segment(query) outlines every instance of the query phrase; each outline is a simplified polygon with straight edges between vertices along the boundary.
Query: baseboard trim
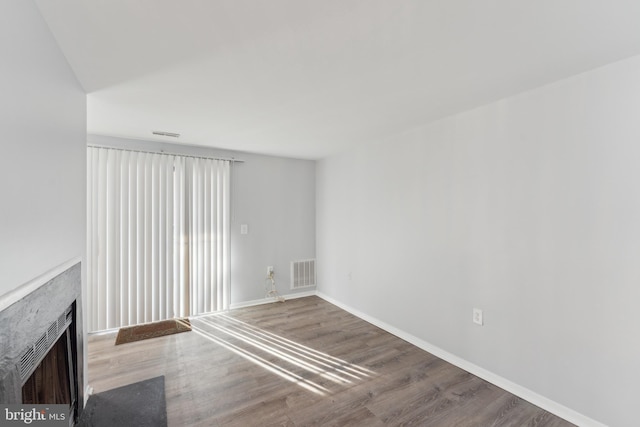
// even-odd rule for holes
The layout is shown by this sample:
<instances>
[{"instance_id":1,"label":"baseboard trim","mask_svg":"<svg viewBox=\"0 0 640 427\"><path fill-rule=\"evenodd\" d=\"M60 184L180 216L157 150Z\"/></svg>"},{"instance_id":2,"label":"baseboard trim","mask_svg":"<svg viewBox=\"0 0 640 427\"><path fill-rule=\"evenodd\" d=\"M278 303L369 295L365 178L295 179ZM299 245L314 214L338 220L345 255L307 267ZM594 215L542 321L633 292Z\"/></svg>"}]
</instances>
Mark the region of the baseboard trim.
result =
<instances>
[{"instance_id":1,"label":"baseboard trim","mask_svg":"<svg viewBox=\"0 0 640 427\"><path fill-rule=\"evenodd\" d=\"M233 310L234 309L254 306L280 302L273 298L265 298L261 299L247 301L236 303L231 303L229 308ZM282 296L285 300L289 300L294 299L317 295L316 290L310 290L310 291L288 294Z\"/></svg>"},{"instance_id":2,"label":"baseboard trim","mask_svg":"<svg viewBox=\"0 0 640 427\"><path fill-rule=\"evenodd\" d=\"M549 412L574 424L584 427L608 427L601 423L571 409L487 370L414 336L338 301L318 291L313 293L328 302L416 346L462 369L499 387Z\"/></svg>"}]
</instances>

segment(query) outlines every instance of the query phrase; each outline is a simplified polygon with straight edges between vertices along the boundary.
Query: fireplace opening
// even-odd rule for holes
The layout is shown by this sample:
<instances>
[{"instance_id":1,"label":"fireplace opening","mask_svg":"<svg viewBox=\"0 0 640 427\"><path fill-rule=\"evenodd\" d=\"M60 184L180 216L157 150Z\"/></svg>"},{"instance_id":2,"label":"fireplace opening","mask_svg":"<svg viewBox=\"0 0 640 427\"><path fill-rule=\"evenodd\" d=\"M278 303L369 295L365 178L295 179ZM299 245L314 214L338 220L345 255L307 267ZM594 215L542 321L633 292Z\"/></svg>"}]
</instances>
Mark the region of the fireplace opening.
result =
<instances>
[{"instance_id":1,"label":"fireplace opening","mask_svg":"<svg viewBox=\"0 0 640 427\"><path fill-rule=\"evenodd\" d=\"M76 365L77 351L75 321L75 301L48 329L39 340L26 350L21 359L20 369L23 380L22 391L22 404L65 404L69 406L69 421L75 421L77 413L77 376Z\"/></svg>"},{"instance_id":2,"label":"fireplace opening","mask_svg":"<svg viewBox=\"0 0 640 427\"><path fill-rule=\"evenodd\" d=\"M45 356L45 357L25 383L22 388L22 404L66 404L71 405L71 384L69 368L69 354L67 333L64 333Z\"/></svg>"}]
</instances>

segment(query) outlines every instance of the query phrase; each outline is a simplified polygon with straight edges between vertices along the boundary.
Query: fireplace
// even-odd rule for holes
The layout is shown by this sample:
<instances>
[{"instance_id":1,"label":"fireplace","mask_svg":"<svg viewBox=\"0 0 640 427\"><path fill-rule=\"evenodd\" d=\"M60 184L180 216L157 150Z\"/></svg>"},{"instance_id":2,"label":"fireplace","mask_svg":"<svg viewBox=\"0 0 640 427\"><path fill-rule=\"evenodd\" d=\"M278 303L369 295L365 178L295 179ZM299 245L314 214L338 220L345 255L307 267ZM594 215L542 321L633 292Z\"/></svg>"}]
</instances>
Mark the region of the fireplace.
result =
<instances>
[{"instance_id":1,"label":"fireplace","mask_svg":"<svg viewBox=\"0 0 640 427\"><path fill-rule=\"evenodd\" d=\"M70 356L69 334L65 333L57 341L44 357L40 364L35 368L33 373L27 379L22 388L22 403L27 404L44 404L48 403L57 404L67 404L71 408L75 402L75 389L72 359Z\"/></svg>"},{"instance_id":2,"label":"fireplace","mask_svg":"<svg viewBox=\"0 0 640 427\"><path fill-rule=\"evenodd\" d=\"M71 426L77 419L82 407L83 364L81 308L81 271L80 262L64 267L38 285L30 284L29 290L14 301L6 302L6 295L0 309L0 403L13 404L65 404L69 406L69 420Z\"/></svg>"},{"instance_id":3,"label":"fireplace","mask_svg":"<svg viewBox=\"0 0 640 427\"><path fill-rule=\"evenodd\" d=\"M51 324L47 330L34 345L27 348L21 357L19 367L20 375L24 382L22 388L22 404L65 404L69 406L68 419L74 419L77 405L77 385L75 381L76 371L75 356L76 352L75 327L74 317L75 307L75 302L55 321Z\"/></svg>"}]
</instances>

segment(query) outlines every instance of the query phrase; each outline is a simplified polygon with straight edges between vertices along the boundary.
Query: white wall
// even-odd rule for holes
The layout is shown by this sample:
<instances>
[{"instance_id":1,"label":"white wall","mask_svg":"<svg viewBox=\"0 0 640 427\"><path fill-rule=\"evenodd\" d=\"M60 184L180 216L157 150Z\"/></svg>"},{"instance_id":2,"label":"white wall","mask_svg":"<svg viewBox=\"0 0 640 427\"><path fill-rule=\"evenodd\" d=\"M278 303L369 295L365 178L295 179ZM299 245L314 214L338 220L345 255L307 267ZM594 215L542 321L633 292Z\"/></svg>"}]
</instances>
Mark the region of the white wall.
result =
<instances>
[{"instance_id":1,"label":"white wall","mask_svg":"<svg viewBox=\"0 0 640 427\"><path fill-rule=\"evenodd\" d=\"M162 150L172 153L209 156L233 157L244 160L244 163L235 163L232 169L231 304L235 305L265 299L265 282L267 266L274 266L277 289L282 294L294 294L310 290L304 289L294 291L289 289L289 275L290 261L315 257L315 162L310 161L251 154L200 147L93 135L88 135L88 144L153 151ZM241 236L240 224L247 224L249 233Z\"/></svg>"},{"instance_id":2,"label":"white wall","mask_svg":"<svg viewBox=\"0 0 640 427\"><path fill-rule=\"evenodd\" d=\"M315 208L315 161L242 154L241 157L247 161L234 167L233 183L232 264L232 304L264 298L265 294L265 282L267 266L273 266L278 291L282 294L294 294L311 290L316 288L290 289L290 262L296 260L314 258L316 253ZM247 224L249 232L246 236L240 234L240 224Z\"/></svg>"},{"instance_id":3,"label":"white wall","mask_svg":"<svg viewBox=\"0 0 640 427\"><path fill-rule=\"evenodd\" d=\"M3 0L0 4L0 54L2 58L0 69L0 124L1 131L0 205L0 297L73 258L85 256L85 218L86 214L85 171L86 97L32 0Z\"/></svg>"},{"instance_id":4,"label":"white wall","mask_svg":"<svg viewBox=\"0 0 640 427\"><path fill-rule=\"evenodd\" d=\"M640 317L637 310L640 296L640 56L614 64L409 131L374 146L364 147L317 163L317 254L319 265L319 290L329 297L451 353L590 418L612 426L637 426L638 379L640 375ZM484 310L485 324L482 328L471 322L473 306Z\"/></svg>"}]
</instances>

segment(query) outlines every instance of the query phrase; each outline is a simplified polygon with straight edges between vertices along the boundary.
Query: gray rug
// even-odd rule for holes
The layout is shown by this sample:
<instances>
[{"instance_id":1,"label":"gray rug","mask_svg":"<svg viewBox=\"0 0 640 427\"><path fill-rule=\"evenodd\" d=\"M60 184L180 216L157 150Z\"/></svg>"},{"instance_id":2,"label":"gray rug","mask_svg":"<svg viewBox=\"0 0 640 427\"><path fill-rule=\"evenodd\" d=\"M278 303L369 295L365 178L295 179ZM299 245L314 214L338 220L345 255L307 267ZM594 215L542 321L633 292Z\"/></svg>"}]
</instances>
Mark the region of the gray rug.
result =
<instances>
[{"instance_id":1,"label":"gray rug","mask_svg":"<svg viewBox=\"0 0 640 427\"><path fill-rule=\"evenodd\" d=\"M154 378L92 395L88 399L87 404L79 421L79 426L94 427L126 427L130 426L141 427L167 427L164 375Z\"/></svg>"}]
</instances>

